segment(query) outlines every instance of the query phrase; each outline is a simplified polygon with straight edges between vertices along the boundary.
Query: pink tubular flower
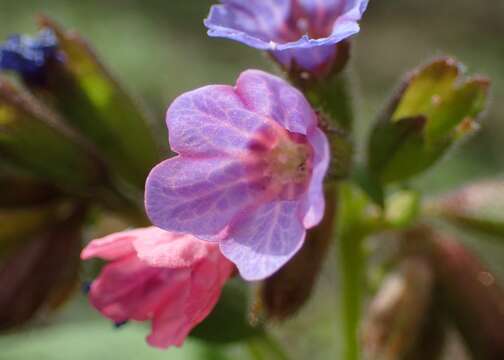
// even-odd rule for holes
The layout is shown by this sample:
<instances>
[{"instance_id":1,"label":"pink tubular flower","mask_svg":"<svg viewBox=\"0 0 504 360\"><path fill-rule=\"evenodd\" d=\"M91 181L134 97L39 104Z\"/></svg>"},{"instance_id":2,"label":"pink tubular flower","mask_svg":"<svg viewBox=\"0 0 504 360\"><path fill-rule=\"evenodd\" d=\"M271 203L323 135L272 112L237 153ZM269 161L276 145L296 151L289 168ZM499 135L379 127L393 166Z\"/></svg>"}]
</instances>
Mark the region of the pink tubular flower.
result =
<instances>
[{"instance_id":1,"label":"pink tubular flower","mask_svg":"<svg viewBox=\"0 0 504 360\"><path fill-rule=\"evenodd\" d=\"M146 339L150 345L164 349L172 345L180 346L193 328L207 317L217 302L223 286L233 271L233 265L221 255L216 245L196 239L192 236L168 232L154 227L150 227L112 234L101 239L92 241L81 253L82 260L96 257L109 261L99 276L92 284L90 290L90 301L103 315L119 324L129 320L143 321L152 320L152 332Z\"/></svg>"},{"instance_id":2,"label":"pink tubular flower","mask_svg":"<svg viewBox=\"0 0 504 360\"><path fill-rule=\"evenodd\" d=\"M167 123L171 148L179 155L156 165L146 181L146 210L154 224L166 230L189 233L199 238L218 242L222 253L237 266L243 278L247 280L258 280L269 276L289 260L302 246L307 229L316 225L321 221L324 211L323 182L329 163L329 147L325 134L319 129L316 115L302 94L280 78L255 70L248 70L241 74L235 87L222 85L207 86L182 95L167 110Z\"/></svg>"}]
</instances>

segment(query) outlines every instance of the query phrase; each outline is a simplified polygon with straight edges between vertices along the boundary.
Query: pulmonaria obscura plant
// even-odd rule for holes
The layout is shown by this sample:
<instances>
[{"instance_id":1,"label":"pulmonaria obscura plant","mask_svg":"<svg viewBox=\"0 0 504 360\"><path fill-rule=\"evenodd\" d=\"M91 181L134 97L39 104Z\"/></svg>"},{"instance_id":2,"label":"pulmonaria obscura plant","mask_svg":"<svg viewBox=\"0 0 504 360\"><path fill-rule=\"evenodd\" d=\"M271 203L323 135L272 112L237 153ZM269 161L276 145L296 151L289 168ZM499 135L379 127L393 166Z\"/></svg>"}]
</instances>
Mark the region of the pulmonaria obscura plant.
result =
<instances>
[{"instance_id":1,"label":"pulmonaria obscura plant","mask_svg":"<svg viewBox=\"0 0 504 360\"><path fill-rule=\"evenodd\" d=\"M0 330L20 326L63 298L79 280L79 260L102 259L83 264L94 279L85 288L91 305L118 327L134 322L151 322L147 343L157 348L181 347L189 336L210 343L242 343L258 359L289 359L289 352L277 343L265 324L282 321L297 313L309 299L328 253L336 249L342 360L381 359L439 358L444 342L429 346L432 335L445 340L448 327L456 327L470 353L480 359L496 359L504 357L504 292L496 275L456 238L461 230L504 236L504 210L492 204L499 196L502 180L484 181L426 201L410 181L426 172L467 136L476 132L487 103L490 81L482 76L466 76L461 63L450 57L435 59L409 73L375 122L365 144L352 143L353 103L346 70L351 42L369 3L365 0L223 0L213 6L204 22L210 36L231 39L268 52L283 72L276 75L260 70L247 70L238 75L235 85L209 85L181 94L167 107L166 122L171 153L161 156L144 114L100 61L85 40L43 16L39 20L41 31L36 37L12 35L0 47L0 110L0 277L5 290L0 291ZM109 214L123 219L123 230L91 241L89 233ZM438 229L443 221L460 230L452 234ZM368 149L366 160L354 155L359 145Z\"/></svg>"}]
</instances>

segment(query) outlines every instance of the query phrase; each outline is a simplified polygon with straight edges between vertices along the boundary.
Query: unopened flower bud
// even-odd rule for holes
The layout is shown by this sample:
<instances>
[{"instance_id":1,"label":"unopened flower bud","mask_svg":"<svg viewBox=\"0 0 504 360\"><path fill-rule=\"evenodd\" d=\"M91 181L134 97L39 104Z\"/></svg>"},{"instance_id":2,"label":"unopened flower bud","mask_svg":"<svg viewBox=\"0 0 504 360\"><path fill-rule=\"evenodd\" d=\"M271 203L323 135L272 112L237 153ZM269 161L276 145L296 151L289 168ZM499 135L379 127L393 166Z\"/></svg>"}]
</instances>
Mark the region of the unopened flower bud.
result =
<instances>
[{"instance_id":1,"label":"unopened flower bud","mask_svg":"<svg viewBox=\"0 0 504 360\"><path fill-rule=\"evenodd\" d=\"M402 261L398 270L387 277L378 293L369 306L362 331L364 351L368 360L400 360L411 351L418 335L421 333L424 322L427 317L427 312L431 304L434 279L433 273L428 264L421 258L410 257Z\"/></svg>"}]
</instances>

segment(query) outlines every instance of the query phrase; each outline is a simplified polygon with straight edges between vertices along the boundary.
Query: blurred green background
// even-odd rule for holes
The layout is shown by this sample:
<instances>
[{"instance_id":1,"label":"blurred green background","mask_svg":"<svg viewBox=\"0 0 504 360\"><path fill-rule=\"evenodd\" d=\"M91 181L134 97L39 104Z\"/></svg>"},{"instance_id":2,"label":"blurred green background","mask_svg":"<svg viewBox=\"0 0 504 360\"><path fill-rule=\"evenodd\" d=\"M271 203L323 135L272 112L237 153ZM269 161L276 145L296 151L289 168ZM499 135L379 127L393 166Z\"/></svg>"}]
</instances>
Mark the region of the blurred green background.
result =
<instances>
[{"instance_id":1,"label":"blurred green background","mask_svg":"<svg viewBox=\"0 0 504 360\"><path fill-rule=\"evenodd\" d=\"M366 135L373 120L405 72L415 66L439 55L453 55L466 64L469 73L479 73L490 77L493 83L492 100L481 131L415 183L428 194L436 194L476 179L500 176L504 165L503 147L504 139L504 51L504 1L440 0L372 0L362 25L362 31L354 40L353 65L356 110L358 115L358 137L362 140ZM238 73L247 68L275 69L261 53L234 42L207 38L202 21L214 0L92 0L81 1L47 0L0 0L0 37L4 38L13 32L35 32L34 17L38 12L49 15L67 27L76 29L92 43L103 60L130 90L142 100L155 119L161 141L167 146L163 118L167 106L179 93L210 83L233 83ZM147 348L143 341L146 328L131 326L114 332L108 322L99 318L85 303L82 295L55 319L43 319L39 327L31 333L0 338L0 360L119 359L212 359L206 349L196 342L180 351L161 352ZM294 359L334 359L338 351L337 331L338 323L334 261L331 256L319 283L316 295L300 315L281 326L273 326L274 332L287 346ZM476 249L500 274L504 274L504 252L493 242L477 242ZM239 348L232 348L230 358L243 358ZM468 242L473 246L477 240L469 237ZM45 327L50 322L57 322L55 326Z\"/></svg>"}]
</instances>

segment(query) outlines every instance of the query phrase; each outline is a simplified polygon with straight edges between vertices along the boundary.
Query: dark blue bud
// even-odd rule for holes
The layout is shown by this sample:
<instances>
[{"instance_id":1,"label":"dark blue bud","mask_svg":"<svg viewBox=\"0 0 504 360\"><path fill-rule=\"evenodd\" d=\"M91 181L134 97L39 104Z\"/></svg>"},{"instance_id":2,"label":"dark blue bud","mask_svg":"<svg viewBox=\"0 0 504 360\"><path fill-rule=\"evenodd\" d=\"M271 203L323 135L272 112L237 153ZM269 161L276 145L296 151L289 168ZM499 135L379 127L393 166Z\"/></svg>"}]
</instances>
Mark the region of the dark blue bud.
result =
<instances>
[{"instance_id":1,"label":"dark blue bud","mask_svg":"<svg viewBox=\"0 0 504 360\"><path fill-rule=\"evenodd\" d=\"M61 56L58 49L58 42L56 36L51 30L46 29L40 31L36 37L31 37L23 35L11 35L0 47L0 71L12 71L18 73L27 83L40 85L45 81L47 66L50 61L61 61Z\"/></svg>"},{"instance_id":2,"label":"dark blue bud","mask_svg":"<svg viewBox=\"0 0 504 360\"><path fill-rule=\"evenodd\" d=\"M128 323L128 320L124 320L124 321L115 322L114 325L115 328L118 329L122 327Z\"/></svg>"},{"instance_id":3,"label":"dark blue bud","mask_svg":"<svg viewBox=\"0 0 504 360\"><path fill-rule=\"evenodd\" d=\"M92 282L90 281L86 281L85 283L84 281L81 287L82 292L87 295L88 294L89 294L91 287Z\"/></svg>"}]
</instances>

